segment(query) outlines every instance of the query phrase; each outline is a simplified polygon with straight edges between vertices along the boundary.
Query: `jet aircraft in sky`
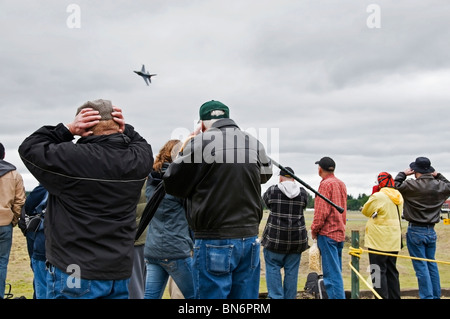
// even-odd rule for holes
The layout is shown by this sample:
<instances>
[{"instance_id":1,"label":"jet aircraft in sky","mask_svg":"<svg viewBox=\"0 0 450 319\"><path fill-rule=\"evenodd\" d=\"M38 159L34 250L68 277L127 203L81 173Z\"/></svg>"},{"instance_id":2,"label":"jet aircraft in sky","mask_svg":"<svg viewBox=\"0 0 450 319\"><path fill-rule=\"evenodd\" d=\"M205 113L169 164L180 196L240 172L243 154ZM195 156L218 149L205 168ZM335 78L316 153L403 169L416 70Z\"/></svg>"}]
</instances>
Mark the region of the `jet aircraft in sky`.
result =
<instances>
[{"instance_id":1,"label":"jet aircraft in sky","mask_svg":"<svg viewBox=\"0 0 450 319\"><path fill-rule=\"evenodd\" d=\"M142 67L141 71L132 71L139 75L143 78L147 85L148 87L149 85L150 82L151 84L151 78L152 76L156 76L158 74L149 74L149 72L145 70L145 65L142 65Z\"/></svg>"}]
</instances>

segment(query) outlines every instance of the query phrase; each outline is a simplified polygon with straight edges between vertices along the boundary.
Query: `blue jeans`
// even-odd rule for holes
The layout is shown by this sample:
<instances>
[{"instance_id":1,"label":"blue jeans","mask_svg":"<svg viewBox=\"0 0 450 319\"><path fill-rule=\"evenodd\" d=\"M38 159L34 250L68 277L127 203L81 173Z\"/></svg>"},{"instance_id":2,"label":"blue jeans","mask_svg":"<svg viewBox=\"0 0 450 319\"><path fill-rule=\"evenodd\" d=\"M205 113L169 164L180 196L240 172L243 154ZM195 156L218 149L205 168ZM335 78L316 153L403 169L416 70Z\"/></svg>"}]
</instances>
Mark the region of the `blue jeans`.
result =
<instances>
[{"instance_id":1,"label":"blue jeans","mask_svg":"<svg viewBox=\"0 0 450 319\"><path fill-rule=\"evenodd\" d=\"M46 265L45 261L40 260L33 258L31 258L31 265L33 272L34 277L33 279L33 283L35 298L38 299L46 299L47 297L47 272Z\"/></svg>"},{"instance_id":2,"label":"blue jeans","mask_svg":"<svg viewBox=\"0 0 450 319\"><path fill-rule=\"evenodd\" d=\"M117 280L92 280L77 278L70 273L65 272L52 265L48 265L47 280L47 299L128 299L128 285L129 279Z\"/></svg>"},{"instance_id":3,"label":"blue jeans","mask_svg":"<svg viewBox=\"0 0 450 319\"><path fill-rule=\"evenodd\" d=\"M266 272L266 280L268 292L268 298L275 299L296 299L297 293L297 289L298 275L301 256L301 253L296 253L284 254L273 252L265 249L263 250ZM284 280L282 280L281 271L284 267Z\"/></svg>"},{"instance_id":4,"label":"blue jeans","mask_svg":"<svg viewBox=\"0 0 450 319\"><path fill-rule=\"evenodd\" d=\"M5 287L7 274L7 267L9 262L9 258L12 244L12 240L13 228L12 224L4 226L0 226L0 299L4 298Z\"/></svg>"},{"instance_id":5,"label":"blue jeans","mask_svg":"<svg viewBox=\"0 0 450 319\"><path fill-rule=\"evenodd\" d=\"M329 299L345 299L345 294L342 273L342 250L345 242L338 242L326 236L318 235L317 238L317 243L320 250L322 261L323 279L326 291Z\"/></svg>"},{"instance_id":6,"label":"blue jeans","mask_svg":"<svg viewBox=\"0 0 450 319\"><path fill-rule=\"evenodd\" d=\"M437 235L433 227L425 227L409 225L406 236L407 242L407 246L410 256L428 259L435 259ZM418 282L419 296L422 299L439 299L441 295L440 278L437 264L434 262L430 262L418 260L412 260L413 267L415 271Z\"/></svg>"},{"instance_id":7,"label":"blue jeans","mask_svg":"<svg viewBox=\"0 0 450 319\"><path fill-rule=\"evenodd\" d=\"M192 257L176 259L155 259L145 258L147 275L146 274L146 279L144 299L161 299L163 295L169 276L171 276L182 293L185 299L193 299L195 296L192 262Z\"/></svg>"},{"instance_id":8,"label":"blue jeans","mask_svg":"<svg viewBox=\"0 0 450 319\"><path fill-rule=\"evenodd\" d=\"M256 235L248 238L230 239L196 239L194 245L194 278L196 290L196 298L201 299L257 299L259 295L260 271L260 242Z\"/></svg>"}]
</instances>

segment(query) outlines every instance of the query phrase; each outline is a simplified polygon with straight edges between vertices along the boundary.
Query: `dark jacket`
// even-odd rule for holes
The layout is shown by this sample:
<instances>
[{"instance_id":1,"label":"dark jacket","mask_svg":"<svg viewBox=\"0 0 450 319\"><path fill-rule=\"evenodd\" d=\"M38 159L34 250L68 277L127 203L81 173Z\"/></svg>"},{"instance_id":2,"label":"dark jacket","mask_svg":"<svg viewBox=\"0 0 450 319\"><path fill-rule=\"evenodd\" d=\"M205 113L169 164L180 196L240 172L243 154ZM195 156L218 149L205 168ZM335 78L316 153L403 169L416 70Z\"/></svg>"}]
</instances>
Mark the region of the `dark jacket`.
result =
<instances>
[{"instance_id":1,"label":"dark jacket","mask_svg":"<svg viewBox=\"0 0 450 319\"><path fill-rule=\"evenodd\" d=\"M145 209L147 203L146 194L146 183L144 183L143 188L142 186L140 198L136 209L136 224L139 225ZM148 226L147 226L139 237L135 241L134 245L137 246L141 246L145 245L146 238Z\"/></svg>"},{"instance_id":2,"label":"dark jacket","mask_svg":"<svg viewBox=\"0 0 450 319\"><path fill-rule=\"evenodd\" d=\"M46 260L45 247L44 219L46 211L47 202L46 198L47 194L47 190L43 186L39 184L29 194L26 199L19 222L19 226L24 234L27 238L27 245L29 256L34 259L44 261ZM40 222L38 227L31 227L31 229L27 230L26 219L32 217L39 218ZM37 217L38 213L41 217Z\"/></svg>"},{"instance_id":3,"label":"dark jacket","mask_svg":"<svg viewBox=\"0 0 450 319\"><path fill-rule=\"evenodd\" d=\"M186 217L185 209L183 204L183 200L167 193L162 200L155 214L149 224L144 251L144 257L155 259L174 259L187 258L191 256L191 252L193 248L193 241L191 237ZM157 185L162 181L162 176L168 166L168 162L163 168L162 173L154 171L151 172L147 181L146 193L147 201L151 198Z\"/></svg>"},{"instance_id":4,"label":"dark jacket","mask_svg":"<svg viewBox=\"0 0 450 319\"><path fill-rule=\"evenodd\" d=\"M151 146L128 123L123 134L119 133L108 135L82 137L75 143L71 142L74 137L62 123L56 126L44 126L23 141L19 148L19 153L26 167L49 192L47 211L45 221L46 252L48 261L59 269L66 271L68 265L75 264L80 267L80 275L82 279L104 280L117 280L130 278L132 269L134 240L136 229L136 208L142 187L153 164L153 156Z\"/></svg>"},{"instance_id":5,"label":"dark jacket","mask_svg":"<svg viewBox=\"0 0 450 319\"><path fill-rule=\"evenodd\" d=\"M403 215L406 220L414 223L423 224L437 224L440 220L440 214L443 203L447 200L450 195L450 183L442 174L438 173L436 178L429 174L423 174L418 178L405 180L407 175L403 172L399 172L395 179L395 186L402 195L404 200L404 206Z\"/></svg>"},{"instance_id":6,"label":"dark jacket","mask_svg":"<svg viewBox=\"0 0 450 319\"><path fill-rule=\"evenodd\" d=\"M261 243L264 248L274 252L282 254L297 253L301 253L309 248L308 241L307 232L305 224L304 211L307 205L307 195L306 191L303 187L297 186L300 189L294 194L287 194L280 189L279 185L273 185L267 189L263 196L263 200L270 210L269 216L263 234Z\"/></svg>"},{"instance_id":7,"label":"dark jacket","mask_svg":"<svg viewBox=\"0 0 450 319\"><path fill-rule=\"evenodd\" d=\"M194 232L195 239L200 238L210 239L233 238L244 238L258 235L259 224L262 217L261 184L267 182L272 175L272 166L262 144L254 137L240 130L232 119L220 119L208 130L192 139L183 152L169 167L163 178L166 192L175 196L187 199L187 212L189 225Z\"/></svg>"}]
</instances>

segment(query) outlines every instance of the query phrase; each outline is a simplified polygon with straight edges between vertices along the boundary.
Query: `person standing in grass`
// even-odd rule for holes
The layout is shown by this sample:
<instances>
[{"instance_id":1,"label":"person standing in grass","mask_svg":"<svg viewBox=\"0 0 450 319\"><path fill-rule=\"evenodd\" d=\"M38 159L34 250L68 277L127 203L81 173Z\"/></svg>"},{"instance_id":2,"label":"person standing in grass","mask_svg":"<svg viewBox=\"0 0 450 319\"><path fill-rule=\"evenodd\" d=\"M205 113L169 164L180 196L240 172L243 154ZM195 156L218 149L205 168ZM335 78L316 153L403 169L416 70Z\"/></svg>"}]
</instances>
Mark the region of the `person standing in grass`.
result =
<instances>
[{"instance_id":1,"label":"person standing in grass","mask_svg":"<svg viewBox=\"0 0 450 319\"><path fill-rule=\"evenodd\" d=\"M263 199L270 212L265 228L263 232L261 244L264 248L263 252L266 270L266 278L268 293L268 298L275 299L296 299L298 275L301 257L302 252L308 248L308 241L307 232L305 224L304 211L307 205L308 196L305 189L296 183L292 175L294 172L291 167L286 167L285 170L280 170L279 179L279 183L275 185L270 186L263 195ZM284 269L284 279L282 280L281 270Z\"/></svg>"},{"instance_id":2,"label":"person standing in grass","mask_svg":"<svg viewBox=\"0 0 450 319\"><path fill-rule=\"evenodd\" d=\"M187 220L194 233L194 275L196 291L196 298L228 299L256 299L259 295L260 269L260 244L258 236L259 227L263 212L261 197L261 185L267 182L272 175L272 165L261 142L251 135L241 130L229 116L229 107L215 100L203 103L199 110L201 130L197 130L186 140L178 157L171 163L163 177L166 193L186 199Z\"/></svg>"},{"instance_id":3,"label":"person standing in grass","mask_svg":"<svg viewBox=\"0 0 450 319\"><path fill-rule=\"evenodd\" d=\"M5 156L5 147L0 142L0 299L4 299L4 295L7 273L7 267L9 262L9 258L12 245L13 228L18 223L22 207L25 204L26 196L22 177L14 165L4 160Z\"/></svg>"},{"instance_id":4,"label":"person standing in grass","mask_svg":"<svg viewBox=\"0 0 450 319\"><path fill-rule=\"evenodd\" d=\"M401 213L403 210L403 198L400 192L394 188L395 184L391 175L386 172L382 172L377 176L378 186L378 191L372 194L361 210L361 213L369 218L366 224L364 245L369 249L369 258L374 289L383 299L400 299L400 290L399 273L396 266L397 257L379 254L376 252L394 254L398 254L402 247ZM371 250L376 253L370 253Z\"/></svg>"},{"instance_id":5,"label":"person standing in grass","mask_svg":"<svg viewBox=\"0 0 450 319\"><path fill-rule=\"evenodd\" d=\"M47 262L47 299L94 299L98 298L119 299L129 299L128 283L133 270L134 242L136 231L136 209L142 189L153 163L153 155L151 146L130 124L126 124L121 109L112 105L111 101L100 99L92 101L88 101L78 108L74 120L65 125L61 122L54 126L43 126L26 138L19 147L19 154L26 167L49 193L46 215L44 220L45 236L45 250ZM75 136L81 137L74 143Z\"/></svg>"},{"instance_id":6,"label":"person standing in grass","mask_svg":"<svg viewBox=\"0 0 450 319\"><path fill-rule=\"evenodd\" d=\"M440 173L436 172L428 158L424 157L417 157L406 170L398 173L395 179L395 186L402 195L404 199L404 218L409 222L406 236L407 242L407 246L410 256L428 259L434 259L435 257L437 236L434 227L440 220L441 207L450 195L450 182ZM431 262L420 260L412 260L418 283L420 299L439 299L441 295L441 290L438 266L435 262ZM415 178L406 180L406 177L414 174Z\"/></svg>"},{"instance_id":7,"label":"person standing in grass","mask_svg":"<svg viewBox=\"0 0 450 319\"><path fill-rule=\"evenodd\" d=\"M327 198L344 209L342 214L336 209L319 196L315 197L313 221L311 227L311 234L313 239L317 239L317 244L321 252L323 276L326 291L329 299L345 299L345 294L342 273L342 251L345 239L345 232L347 205L347 192L346 185L334 175L336 165L334 160L329 157L324 157L315 163L318 164L318 174L322 179L318 191Z\"/></svg>"},{"instance_id":8,"label":"person standing in grass","mask_svg":"<svg viewBox=\"0 0 450 319\"><path fill-rule=\"evenodd\" d=\"M167 194L166 193L148 226L144 250L144 256L146 268L146 282L144 299L161 299L164 293L169 277L173 279L185 299L192 299L195 297L192 250L193 250L193 241L186 217L186 212L183 199ZM147 201L149 201L155 192L156 187L160 184L165 173L170 164L179 152L182 142L176 139L171 139L164 144L157 155L154 162L153 168L148 177L146 188L146 193Z\"/></svg>"}]
</instances>

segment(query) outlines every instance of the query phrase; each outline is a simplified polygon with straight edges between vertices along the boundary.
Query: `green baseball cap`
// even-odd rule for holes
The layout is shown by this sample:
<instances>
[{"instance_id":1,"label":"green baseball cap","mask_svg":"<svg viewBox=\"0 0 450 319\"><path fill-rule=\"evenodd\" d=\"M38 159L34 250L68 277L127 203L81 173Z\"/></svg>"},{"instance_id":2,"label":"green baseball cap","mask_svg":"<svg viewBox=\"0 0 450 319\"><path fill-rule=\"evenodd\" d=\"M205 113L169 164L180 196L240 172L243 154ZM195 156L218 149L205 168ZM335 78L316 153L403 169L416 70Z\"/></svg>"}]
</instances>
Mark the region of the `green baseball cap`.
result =
<instances>
[{"instance_id":1,"label":"green baseball cap","mask_svg":"<svg viewBox=\"0 0 450 319\"><path fill-rule=\"evenodd\" d=\"M225 105L219 101L211 100L201 105L199 112L200 118L200 120L207 120L225 118L229 118L229 108ZM211 112L216 110L220 110L224 111L224 114L220 115L211 115Z\"/></svg>"}]
</instances>

